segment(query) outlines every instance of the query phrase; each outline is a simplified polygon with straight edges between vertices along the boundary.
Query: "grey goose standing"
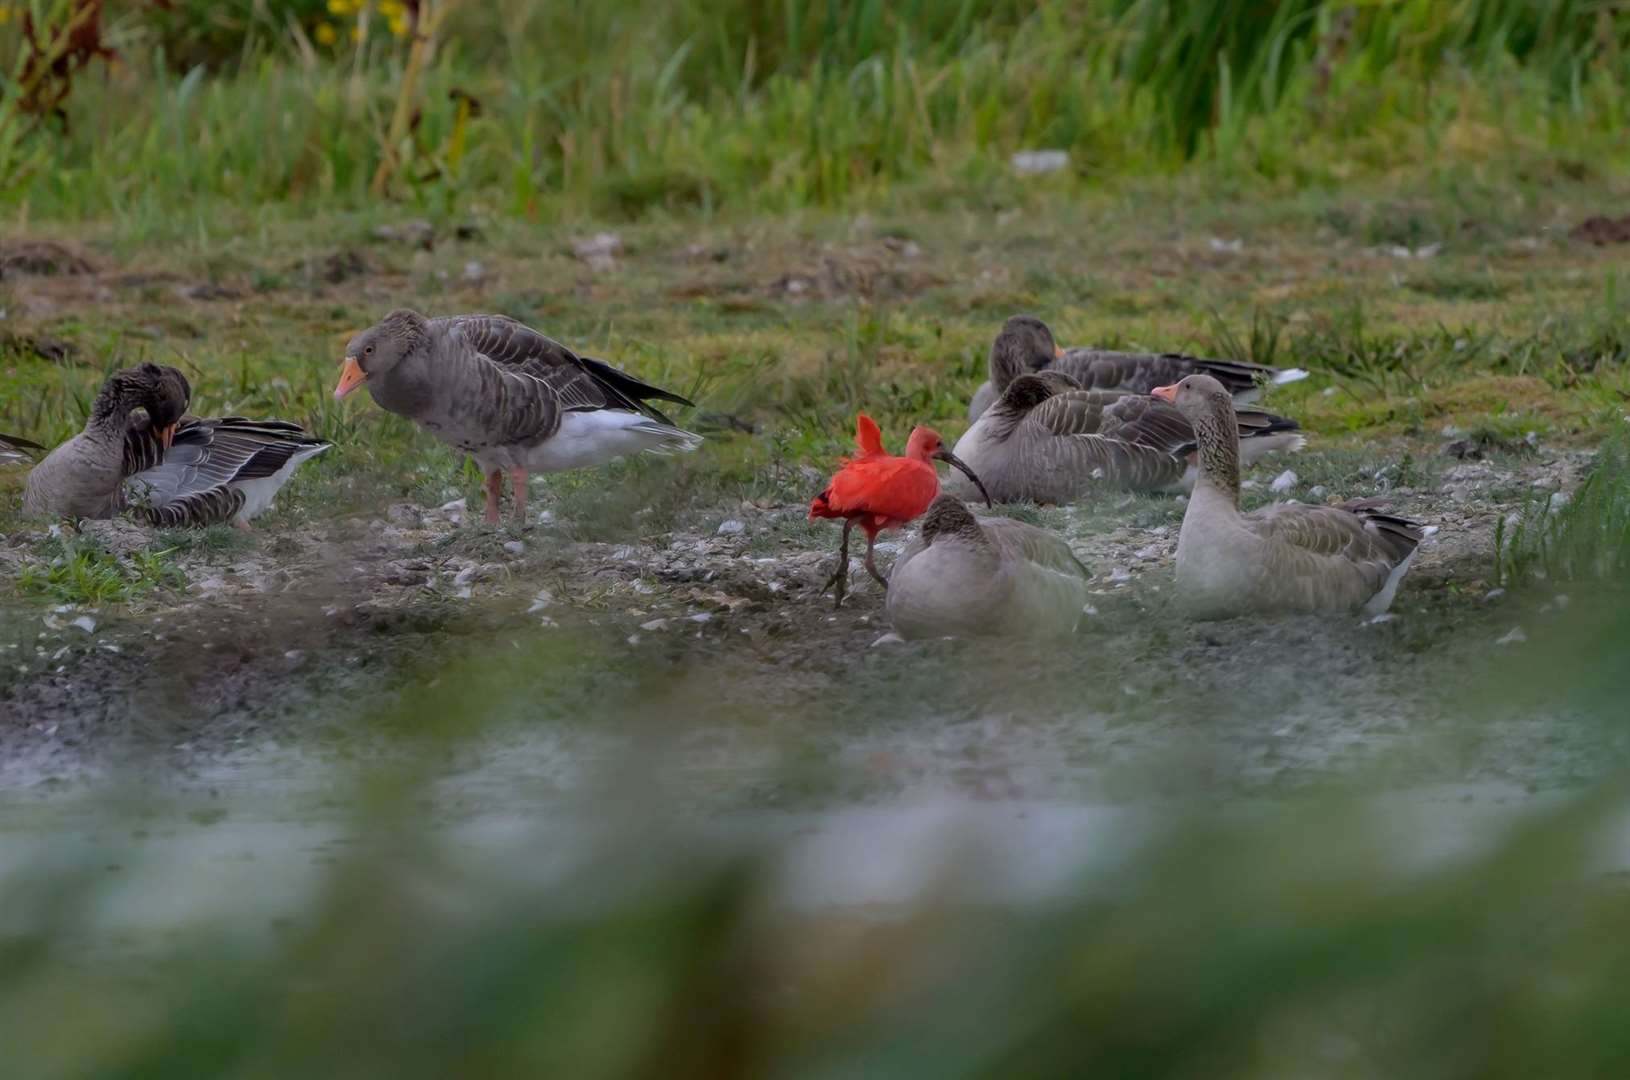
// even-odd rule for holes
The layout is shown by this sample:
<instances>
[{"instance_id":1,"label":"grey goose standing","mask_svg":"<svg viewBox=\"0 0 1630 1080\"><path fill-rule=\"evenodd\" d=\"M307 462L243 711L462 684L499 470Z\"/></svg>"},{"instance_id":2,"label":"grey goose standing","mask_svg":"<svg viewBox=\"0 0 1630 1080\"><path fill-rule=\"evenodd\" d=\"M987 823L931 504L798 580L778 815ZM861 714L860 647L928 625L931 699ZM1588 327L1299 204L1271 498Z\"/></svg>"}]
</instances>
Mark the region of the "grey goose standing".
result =
<instances>
[{"instance_id":1,"label":"grey goose standing","mask_svg":"<svg viewBox=\"0 0 1630 1080\"><path fill-rule=\"evenodd\" d=\"M350 340L335 393L336 400L364 385L380 407L415 421L447 444L472 455L486 476L486 521L497 523L503 474L511 476L516 522L524 522L527 474L602 465L623 456L643 451L666 453L692 451L703 439L681 429L648 402L655 398L690 406L688 399L653 386L603 362L586 357L502 314L431 318L400 308Z\"/></svg>"},{"instance_id":2,"label":"grey goose standing","mask_svg":"<svg viewBox=\"0 0 1630 1080\"><path fill-rule=\"evenodd\" d=\"M238 417L207 419L183 415L190 400L190 384L175 368L147 364L112 375L97 396L85 430L52 452L27 478L24 509L38 515L104 519L128 508L149 523L162 526L198 526L230 522L241 527L267 509L299 463L329 447L327 442L310 437L297 425L282 421L253 421Z\"/></svg>"},{"instance_id":3,"label":"grey goose standing","mask_svg":"<svg viewBox=\"0 0 1630 1080\"><path fill-rule=\"evenodd\" d=\"M1069 633L1075 627L1087 599L1088 572L1061 538L1043 529L1007 518L979 518L955 496L939 495L929 507L916 534L893 565L888 582L886 609L895 630L903 637L1007 635L1019 636Z\"/></svg>"},{"instance_id":4,"label":"grey goose standing","mask_svg":"<svg viewBox=\"0 0 1630 1080\"><path fill-rule=\"evenodd\" d=\"M1177 596L1195 617L1224 618L1251 612L1311 612L1362 609L1371 615L1386 611L1423 538L1438 530L1380 512L1373 501L1355 501L1341 506L1277 503L1243 514L1239 507L1240 440L1228 389L1208 376L1194 375L1154 393L1173 404L1195 425L1201 473L1183 520L1176 556Z\"/></svg>"},{"instance_id":5,"label":"grey goose standing","mask_svg":"<svg viewBox=\"0 0 1630 1080\"><path fill-rule=\"evenodd\" d=\"M969 408L969 420L977 420L1017 375L1051 369L1067 373L1085 390L1113 390L1147 394L1156 386L1171 384L1191 373L1207 373L1217 378L1240 402L1254 401L1263 384L1284 384L1304 378L1307 373L1300 369L1281 369L1245 362L1194 357L1178 353L1142 353L1084 348L1060 349L1049 327L1037 316L1019 315L1009 318L993 342L989 355L989 379L976 390Z\"/></svg>"},{"instance_id":6,"label":"grey goose standing","mask_svg":"<svg viewBox=\"0 0 1630 1080\"><path fill-rule=\"evenodd\" d=\"M956 444L955 454L983 479L991 498L1003 502L1029 500L1041 503L1064 503L1101 490L1180 491L1191 488L1198 473L1194 465L1195 434L1192 424L1178 409L1149 395L1079 389L1067 374L1049 371L1018 376L1010 382L999 400L976 421ZM1299 449L1304 441L1296 422L1250 407L1236 406L1239 425L1246 430L1246 461L1255 461L1269 452ZM948 486L955 494L964 492L959 480L953 476Z\"/></svg>"}]
</instances>

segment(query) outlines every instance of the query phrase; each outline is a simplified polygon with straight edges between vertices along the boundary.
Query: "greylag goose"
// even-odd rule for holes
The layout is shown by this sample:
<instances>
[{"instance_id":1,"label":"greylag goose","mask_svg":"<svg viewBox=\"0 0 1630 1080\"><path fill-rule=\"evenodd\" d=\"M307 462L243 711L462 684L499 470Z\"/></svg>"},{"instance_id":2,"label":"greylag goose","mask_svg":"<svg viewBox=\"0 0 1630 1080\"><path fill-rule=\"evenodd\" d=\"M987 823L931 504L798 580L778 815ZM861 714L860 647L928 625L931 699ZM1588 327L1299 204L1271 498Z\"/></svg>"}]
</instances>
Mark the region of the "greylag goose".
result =
<instances>
[{"instance_id":1,"label":"greylag goose","mask_svg":"<svg viewBox=\"0 0 1630 1080\"><path fill-rule=\"evenodd\" d=\"M601 361L588 358L501 314L431 318L400 308L348 343L335 398L340 400L363 384L380 407L415 421L447 444L472 455L486 476L486 521L497 524L503 473L510 473L517 522L524 522L527 474L601 465L633 452L690 452L703 439L679 428L648 402L654 398L691 406L686 398L650 385Z\"/></svg>"},{"instance_id":2,"label":"greylag goose","mask_svg":"<svg viewBox=\"0 0 1630 1080\"><path fill-rule=\"evenodd\" d=\"M267 509L300 462L328 448L330 443L312 438L296 425L282 421L253 421L238 417L203 419L183 416L190 397L190 384L177 369L148 364L111 375L93 404L92 415L84 431L53 451L27 478L24 508L34 514L89 518L110 517L128 507L149 523L161 526L200 526L229 521L241 527Z\"/></svg>"},{"instance_id":3,"label":"greylag goose","mask_svg":"<svg viewBox=\"0 0 1630 1080\"><path fill-rule=\"evenodd\" d=\"M30 459L35 452L43 451L44 447L29 440L16 436L0 434L0 464L7 464Z\"/></svg>"},{"instance_id":4,"label":"greylag goose","mask_svg":"<svg viewBox=\"0 0 1630 1080\"><path fill-rule=\"evenodd\" d=\"M110 518L122 508L122 483L130 473L125 454L126 439L135 423L145 424L158 443L168 447L190 397L190 388L184 376L174 368L147 363L115 373L107 379L94 401L85 429L55 449L29 473L25 487L23 510L32 515L83 518ZM145 421L134 416L138 409L146 413Z\"/></svg>"},{"instance_id":5,"label":"greylag goose","mask_svg":"<svg viewBox=\"0 0 1630 1080\"><path fill-rule=\"evenodd\" d=\"M1207 375L1191 375L1172 386L1157 388L1154 395L1175 405L1195 426L1201 473L1184 516L1176 556L1177 592L1196 617L1223 618L1249 612L1362 610L1377 615L1389 607L1423 537L1437 529L1380 512L1373 501L1354 501L1341 506L1278 503L1244 514L1239 509L1240 440L1232 401L1225 386Z\"/></svg>"},{"instance_id":6,"label":"greylag goose","mask_svg":"<svg viewBox=\"0 0 1630 1080\"><path fill-rule=\"evenodd\" d=\"M314 438L296 424L278 420L255 421L236 416L211 419L185 417L176 428L168 446L148 424L133 425L126 439L125 457L129 478L125 485L125 500L149 523L164 527L197 526L228 522L240 528L270 508L275 497L302 462L330 448L330 442Z\"/></svg>"},{"instance_id":7,"label":"greylag goose","mask_svg":"<svg viewBox=\"0 0 1630 1080\"><path fill-rule=\"evenodd\" d=\"M1240 402L1254 401L1263 383L1284 384L1307 377L1302 369L1279 369L1250 363L1194 357L1176 353L1134 353L1086 348L1060 349L1050 329L1041 319L1027 315L1010 316L993 343L989 355L989 379L977 389L969 407L969 420L977 420L1017 375L1049 369L1065 372L1086 390L1114 390L1146 394L1157 386L1173 383L1191 373L1207 373L1217 378Z\"/></svg>"},{"instance_id":8,"label":"greylag goose","mask_svg":"<svg viewBox=\"0 0 1630 1080\"><path fill-rule=\"evenodd\" d=\"M978 419L956 444L955 454L983 479L993 500L1066 503L1096 490L1177 491L1191 488L1197 475L1193 457L1195 433L1190 421L1176 408L1151 396L1113 391L1083 391L1062 371L1020 375L1010 382L998 402ZM1230 406L1237 409L1238 423L1244 430L1247 463L1274 451L1299 449L1304 441L1295 422L1249 407ZM964 490L953 477L953 494Z\"/></svg>"},{"instance_id":9,"label":"greylag goose","mask_svg":"<svg viewBox=\"0 0 1630 1080\"><path fill-rule=\"evenodd\" d=\"M897 633L906 638L975 635L1039 635L1067 633L1073 630L1086 602L1089 573L1062 539L1045 530L1006 518L977 518L958 498L942 494L930 505L918 531L893 566L888 583L886 610Z\"/></svg>"}]
</instances>

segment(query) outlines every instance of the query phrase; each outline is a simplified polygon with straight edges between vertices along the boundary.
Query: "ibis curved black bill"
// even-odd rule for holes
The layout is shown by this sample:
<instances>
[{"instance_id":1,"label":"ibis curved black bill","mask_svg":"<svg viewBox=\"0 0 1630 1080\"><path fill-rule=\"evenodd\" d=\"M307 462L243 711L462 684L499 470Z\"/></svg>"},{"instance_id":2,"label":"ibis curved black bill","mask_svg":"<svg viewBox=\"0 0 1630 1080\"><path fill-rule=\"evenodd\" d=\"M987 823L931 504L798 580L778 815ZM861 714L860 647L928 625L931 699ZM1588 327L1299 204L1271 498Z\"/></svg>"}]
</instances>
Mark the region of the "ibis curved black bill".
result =
<instances>
[{"instance_id":1,"label":"ibis curved black bill","mask_svg":"<svg viewBox=\"0 0 1630 1080\"><path fill-rule=\"evenodd\" d=\"M992 502L989 495L982 482L970 468L950 451L942 448L934 454L935 457L948 463L966 475L979 490L986 503L988 509L992 508Z\"/></svg>"}]
</instances>

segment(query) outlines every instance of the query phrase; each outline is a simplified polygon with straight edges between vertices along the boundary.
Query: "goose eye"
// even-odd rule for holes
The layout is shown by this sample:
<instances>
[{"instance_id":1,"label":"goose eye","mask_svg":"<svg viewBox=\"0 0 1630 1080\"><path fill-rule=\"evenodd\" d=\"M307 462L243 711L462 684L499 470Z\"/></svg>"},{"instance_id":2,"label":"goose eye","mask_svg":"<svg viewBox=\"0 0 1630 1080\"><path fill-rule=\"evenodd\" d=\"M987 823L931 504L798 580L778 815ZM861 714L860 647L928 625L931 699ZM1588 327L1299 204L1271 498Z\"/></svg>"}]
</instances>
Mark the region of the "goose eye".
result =
<instances>
[{"instance_id":1,"label":"goose eye","mask_svg":"<svg viewBox=\"0 0 1630 1080\"><path fill-rule=\"evenodd\" d=\"M364 351L364 355L371 355L375 348L371 345L365 347Z\"/></svg>"}]
</instances>

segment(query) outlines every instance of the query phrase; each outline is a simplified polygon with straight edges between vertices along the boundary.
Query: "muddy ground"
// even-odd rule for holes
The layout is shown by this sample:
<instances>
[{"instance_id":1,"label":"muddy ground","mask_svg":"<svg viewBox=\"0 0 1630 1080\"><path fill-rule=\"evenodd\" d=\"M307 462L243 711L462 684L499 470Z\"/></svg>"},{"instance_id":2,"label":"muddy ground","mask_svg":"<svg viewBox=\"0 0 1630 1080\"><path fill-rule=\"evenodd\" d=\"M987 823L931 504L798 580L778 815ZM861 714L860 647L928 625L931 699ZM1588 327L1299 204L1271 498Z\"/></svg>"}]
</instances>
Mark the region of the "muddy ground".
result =
<instances>
[{"instance_id":1,"label":"muddy ground","mask_svg":"<svg viewBox=\"0 0 1630 1080\"><path fill-rule=\"evenodd\" d=\"M481 525L458 498L434 505L405 504L296 531L226 532L172 557L183 578L120 609L9 606L1 640L0 785L46 791L132 770L180 787L214 784L233 764L291 747L336 761L394 755L429 731L459 739L449 752L467 765L526 760L542 785L573 786L584 762L645 741L659 746L694 797L711 805L783 805L938 787L982 798L1116 798L1127 790L1277 791L1343 776L1380 776L1390 785L1497 781L1536 791L1593 777L1615 751L1607 733L1530 704L1499 702L1477 692L1482 676L1575 598L1516 604L1493 586L1494 523L1576 486L1590 455L1538 446L1479 460L1315 449L1261 466L1247 480L1248 498L1262 502L1282 468L1296 470L1291 498L1386 494L1399 511L1438 524L1390 616L1184 622L1167 607L1181 500L1113 494L1075 508L1009 508L1061 531L1094 574L1092 602L1075 637L1052 644L889 641L879 592L856 563L851 598L839 612L817 591L830 566L836 531L806 525L805 504L790 497L690 508L672 532L624 543L575 541L542 480L527 527ZM86 524L85 537L123 557L167 541L125 521ZM49 559L54 540L39 531L6 536L0 551L13 572Z\"/></svg>"}]
</instances>

